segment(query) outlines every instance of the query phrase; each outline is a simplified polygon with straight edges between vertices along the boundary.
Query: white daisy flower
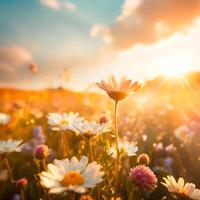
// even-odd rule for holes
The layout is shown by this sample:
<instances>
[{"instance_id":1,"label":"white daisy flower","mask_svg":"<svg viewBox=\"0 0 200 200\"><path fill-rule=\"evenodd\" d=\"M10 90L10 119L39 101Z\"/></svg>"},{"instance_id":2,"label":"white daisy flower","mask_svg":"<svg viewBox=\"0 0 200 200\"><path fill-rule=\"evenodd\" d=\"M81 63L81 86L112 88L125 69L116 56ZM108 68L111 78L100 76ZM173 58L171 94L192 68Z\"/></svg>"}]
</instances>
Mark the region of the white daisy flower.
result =
<instances>
[{"instance_id":1,"label":"white daisy flower","mask_svg":"<svg viewBox=\"0 0 200 200\"><path fill-rule=\"evenodd\" d=\"M185 182L183 178L179 178L177 182L174 177L170 175L166 177L168 178L163 178L165 182L162 182L163 185L167 188L169 192L176 193L187 196L188 197L191 199L196 200L200 200L200 190L196 188L195 184L191 183L185 183Z\"/></svg>"},{"instance_id":2,"label":"white daisy flower","mask_svg":"<svg viewBox=\"0 0 200 200\"><path fill-rule=\"evenodd\" d=\"M119 101L125 99L129 94L134 92L141 88L141 85L138 81L134 82L126 77L123 77L119 80L118 80L113 76L111 76L107 81L103 80L100 80L102 81L96 83L96 85L107 93L110 98L116 101Z\"/></svg>"},{"instance_id":3,"label":"white daisy flower","mask_svg":"<svg viewBox=\"0 0 200 200\"><path fill-rule=\"evenodd\" d=\"M111 130L111 124L109 122L103 123L98 123L95 121L87 122L89 121L85 120L80 123L76 123L75 127L74 127L76 132L86 137L87 138L91 138L98 135L103 133L108 132Z\"/></svg>"},{"instance_id":4,"label":"white daisy flower","mask_svg":"<svg viewBox=\"0 0 200 200\"><path fill-rule=\"evenodd\" d=\"M79 193L84 193L90 188L94 188L97 184L102 182L103 180L104 172L99 170L103 167L95 162L93 162L88 164L88 157L83 156L79 162L76 157L72 157L71 160L67 159L59 160L55 159L53 164L48 164L47 167L47 171L43 171L40 176L41 182L41 184L45 187L49 189L49 193L61 193L69 190L72 191Z\"/></svg>"},{"instance_id":5,"label":"white daisy flower","mask_svg":"<svg viewBox=\"0 0 200 200\"><path fill-rule=\"evenodd\" d=\"M4 113L0 113L0 124L4 125L10 122L11 118L10 115Z\"/></svg>"},{"instance_id":6,"label":"white daisy flower","mask_svg":"<svg viewBox=\"0 0 200 200\"><path fill-rule=\"evenodd\" d=\"M22 144L22 140L14 140L10 139L8 140L0 140L0 154L15 152L20 152L21 150L22 145L20 144Z\"/></svg>"},{"instance_id":7,"label":"white daisy flower","mask_svg":"<svg viewBox=\"0 0 200 200\"><path fill-rule=\"evenodd\" d=\"M119 152L128 156L132 156L136 155L137 150L138 152L138 147L134 144L136 143L125 141L119 141L118 145L119 151ZM117 153L116 148L114 145L109 148L111 149L108 149L108 154L114 158L117 158Z\"/></svg>"},{"instance_id":8,"label":"white daisy flower","mask_svg":"<svg viewBox=\"0 0 200 200\"><path fill-rule=\"evenodd\" d=\"M57 113L49 113L47 117L48 119L48 124L53 127L55 128L55 127L60 129L61 130L70 130L74 131L74 130L73 126L77 123L79 123L83 121L83 118L78 117L79 115L78 113L68 112L70 113L65 113L61 114Z\"/></svg>"}]
</instances>

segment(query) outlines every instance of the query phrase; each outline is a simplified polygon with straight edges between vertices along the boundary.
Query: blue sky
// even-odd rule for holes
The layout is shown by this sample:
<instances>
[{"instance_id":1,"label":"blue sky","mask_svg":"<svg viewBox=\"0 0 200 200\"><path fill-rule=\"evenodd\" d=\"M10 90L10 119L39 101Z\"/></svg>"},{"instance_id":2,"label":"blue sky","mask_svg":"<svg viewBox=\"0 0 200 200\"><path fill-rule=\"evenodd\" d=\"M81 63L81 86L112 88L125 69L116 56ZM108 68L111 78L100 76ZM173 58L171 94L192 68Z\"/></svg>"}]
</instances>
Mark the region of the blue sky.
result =
<instances>
[{"instance_id":1,"label":"blue sky","mask_svg":"<svg viewBox=\"0 0 200 200\"><path fill-rule=\"evenodd\" d=\"M183 65L179 58L186 54L184 51L177 55L178 59L169 54L169 49L173 48L175 52L179 46L179 40L183 41L185 45L181 49L186 49L190 48L194 55L198 54L195 45L200 28L198 23L193 23L199 18L199 10L195 10L198 0L193 0L188 4L188 0L165 0L169 6L158 4L156 0L137 0L133 1L127 0L98 0L94 1L90 0L0 0L0 85L5 86L28 88L56 87L60 85L76 89L83 89L92 81L105 77L110 74L123 75L136 75L140 78L144 78L161 73L161 67L168 64L173 65L174 62ZM164 53L158 57L167 59L166 63L155 62L157 53L154 48L161 48ZM39 70L37 74L30 73L27 66L32 63L36 63ZM171 19L166 8L172 9L176 6L176 13L177 18ZM70 80L61 80L62 73L66 68L69 70ZM153 69L143 57L137 56L143 54L151 60L155 68ZM195 64L189 61L195 59L190 57L183 61L193 66ZM193 28L191 32L182 34L189 28ZM174 38L178 38L171 44ZM181 9L177 9L179 5Z\"/></svg>"}]
</instances>

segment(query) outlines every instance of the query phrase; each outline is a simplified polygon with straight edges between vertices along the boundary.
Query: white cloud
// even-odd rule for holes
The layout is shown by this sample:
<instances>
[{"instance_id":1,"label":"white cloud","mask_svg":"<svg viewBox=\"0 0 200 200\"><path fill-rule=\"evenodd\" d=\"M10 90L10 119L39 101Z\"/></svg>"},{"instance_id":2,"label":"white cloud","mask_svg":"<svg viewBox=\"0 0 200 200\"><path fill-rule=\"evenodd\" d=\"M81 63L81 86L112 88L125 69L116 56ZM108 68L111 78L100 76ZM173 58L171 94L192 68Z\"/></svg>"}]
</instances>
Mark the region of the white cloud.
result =
<instances>
[{"instance_id":1,"label":"white cloud","mask_svg":"<svg viewBox=\"0 0 200 200\"><path fill-rule=\"evenodd\" d=\"M156 0L124 0L121 13L117 18L115 23L109 26L101 25L98 26L97 24L92 28L92 32L94 32L94 27L96 30L94 36L101 36L105 40L104 38L110 38L109 40L113 42L109 45L114 49L120 50L129 48L133 45L141 43L152 43L157 41L162 38L167 37L179 31L183 31L190 25L191 25L200 14L200 7L199 9L200 0L164 0L160 1Z\"/></svg>"},{"instance_id":2,"label":"white cloud","mask_svg":"<svg viewBox=\"0 0 200 200\"><path fill-rule=\"evenodd\" d=\"M70 2L66 2L66 4L65 2L63 6L66 7L67 10L71 11L75 11L77 9L76 5Z\"/></svg>"},{"instance_id":3,"label":"white cloud","mask_svg":"<svg viewBox=\"0 0 200 200\"><path fill-rule=\"evenodd\" d=\"M57 0L40 0L42 4L46 6L51 8L52 9L56 9L54 10L60 9L61 5L59 1Z\"/></svg>"},{"instance_id":4,"label":"white cloud","mask_svg":"<svg viewBox=\"0 0 200 200\"><path fill-rule=\"evenodd\" d=\"M68 1L64 2L60 0L40 0L42 4L50 8L55 10L64 9L64 8L70 11L75 11L77 8L75 4L71 2Z\"/></svg>"},{"instance_id":5,"label":"white cloud","mask_svg":"<svg viewBox=\"0 0 200 200\"><path fill-rule=\"evenodd\" d=\"M21 67L24 65L29 64L31 61L32 63L32 57L30 53L24 48L20 46L6 46L4 47L0 47L0 71L8 72L12 72Z\"/></svg>"}]
</instances>

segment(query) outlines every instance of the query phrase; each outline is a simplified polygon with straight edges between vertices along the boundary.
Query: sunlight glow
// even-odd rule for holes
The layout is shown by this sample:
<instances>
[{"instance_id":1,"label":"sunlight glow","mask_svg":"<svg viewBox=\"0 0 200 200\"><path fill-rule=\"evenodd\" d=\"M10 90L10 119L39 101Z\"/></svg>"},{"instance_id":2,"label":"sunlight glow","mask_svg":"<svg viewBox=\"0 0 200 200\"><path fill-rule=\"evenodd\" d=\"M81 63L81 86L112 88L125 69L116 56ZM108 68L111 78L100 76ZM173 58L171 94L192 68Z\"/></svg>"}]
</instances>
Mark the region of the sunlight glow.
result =
<instances>
[{"instance_id":1,"label":"sunlight glow","mask_svg":"<svg viewBox=\"0 0 200 200\"><path fill-rule=\"evenodd\" d=\"M162 74L167 77L170 78L179 78L183 77L183 75L190 71L191 71L191 61L188 56L188 58L180 56L179 57L175 56L171 56L171 57L166 58L163 64Z\"/></svg>"}]
</instances>

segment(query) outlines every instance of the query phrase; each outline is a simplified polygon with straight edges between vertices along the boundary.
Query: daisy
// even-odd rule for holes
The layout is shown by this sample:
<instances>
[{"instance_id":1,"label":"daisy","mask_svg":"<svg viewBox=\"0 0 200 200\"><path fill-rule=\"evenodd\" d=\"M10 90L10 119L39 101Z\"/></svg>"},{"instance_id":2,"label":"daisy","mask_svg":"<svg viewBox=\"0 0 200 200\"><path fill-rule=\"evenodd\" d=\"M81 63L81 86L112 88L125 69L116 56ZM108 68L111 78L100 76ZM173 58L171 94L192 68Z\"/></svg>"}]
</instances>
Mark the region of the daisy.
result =
<instances>
[{"instance_id":1,"label":"daisy","mask_svg":"<svg viewBox=\"0 0 200 200\"><path fill-rule=\"evenodd\" d=\"M118 81L114 76L110 76L112 77L109 77L108 81L101 80L101 81L96 83L96 85L107 93L110 98L116 101L119 101L125 99L129 94L134 92L141 88L141 84L138 82L132 82L132 80L125 78L127 77L123 77Z\"/></svg>"},{"instance_id":2,"label":"daisy","mask_svg":"<svg viewBox=\"0 0 200 200\"><path fill-rule=\"evenodd\" d=\"M196 188L195 184L191 183L185 183L184 179L183 178L179 178L177 182L173 176L167 176L167 178L163 178L165 182L162 182L163 185L167 188L169 192L176 193L187 196L188 197L191 199L196 200L200 200L200 190Z\"/></svg>"},{"instance_id":3,"label":"daisy","mask_svg":"<svg viewBox=\"0 0 200 200\"><path fill-rule=\"evenodd\" d=\"M91 138L98 135L103 133L108 132L111 130L111 124L109 122L103 123L98 123L95 121L87 122L89 121L85 120L81 122L76 124L74 127L75 132L76 132L84 136L85 137L90 139Z\"/></svg>"},{"instance_id":4,"label":"daisy","mask_svg":"<svg viewBox=\"0 0 200 200\"><path fill-rule=\"evenodd\" d=\"M73 191L79 193L85 193L90 188L94 188L97 184L102 182L103 180L104 172L99 170L103 167L95 162L92 162L88 164L88 157L83 156L79 162L76 157L72 157L71 160L67 159L59 160L55 159L53 164L48 164L47 167L47 171L43 171L40 176L41 182L41 184L45 187L49 189L49 193L62 193L69 190L69 191Z\"/></svg>"},{"instance_id":5,"label":"daisy","mask_svg":"<svg viewBox=\"0 0 200 200\"><path fill-rule=\"evenodd\" d=\"M136 155L137 150L138 152L138 147L134 144L136 143L125 141L121 141L118 143L119 151L120 152L128 156L132 156ZM117 152L115 146L110 146L112 147L108 150L108 154L112 156L112 158L117 158Z\"/></svg>"},{"instance_id":6,"label":"daisy","mask_svg":"<svg viewBox=\"0 0 200 200\"><path fill-rule=\"evenodd\" d=\"M61 130L69 130L73 131L74 130L73 128L74 124L79 123L84 119L79 117L78 118L79 114L78 113L68 112L70 113L65 113L61 114L57 113L49 113L47 117L48 119L48 123L50 126L59 128Z\"/></svg>"},{"instance_id":7,"label":"daisy","mask_svg":"<svg viewBox=\"0 0 200 200\"><path fill-rule=\"evenodd\" d=\"M4 125L10 122L11 118L10 115L4 113L0 113L0 124Z\"/></svg>"},{"instance_id":8,"label":"daisy","mask_svg":"<svg viewBox=\"0 0 200 200\"><path fill-rule=\"evenodd\" d=\"M14 140L10 139L6 141L0 140L0 154L15 152L20 152L21 150L22 145L20 144L22 144L22 140Z\"/></svg>"}]
</instances>

